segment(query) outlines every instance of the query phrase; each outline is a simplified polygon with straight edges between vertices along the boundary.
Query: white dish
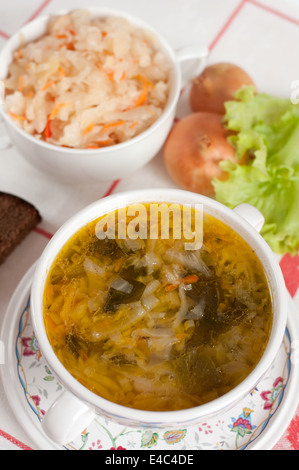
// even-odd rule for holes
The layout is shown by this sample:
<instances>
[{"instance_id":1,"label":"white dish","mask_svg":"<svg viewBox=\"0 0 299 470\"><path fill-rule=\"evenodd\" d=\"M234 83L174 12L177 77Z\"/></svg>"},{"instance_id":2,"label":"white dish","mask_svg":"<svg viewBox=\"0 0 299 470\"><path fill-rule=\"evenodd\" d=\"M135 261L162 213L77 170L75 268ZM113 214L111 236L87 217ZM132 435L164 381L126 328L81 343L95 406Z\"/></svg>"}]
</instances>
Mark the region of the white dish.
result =
<instances>
[{"instance_id":1,"label":"white dish","mask_svg":"<svg viewBox=\"0 0 299 470\"><path fill-rule=\"evenodd\" d=\"M274 254L259 233L264 221L262 214L255 208L247 204L241 204L232 210L209 198L183 190L167 189L146 189L148 190L129 191L110 196L95 202L77 213L58 230L45 249L37 264L31 292L31 319L41 352L50 368L63 385L65 391L53 403L42 423L43 429L53 441L63 444L71 441L92 422L95 414L99 414L124 426L132 426L146 428L178 428L194 426L217 414L226 412L248 394L268 371L281 345L286 327L287 313L287 292L282 274ZM45 327L43 312L43 301L45 285L49 271L60 251L65 245L82 227L104 215L133 204L144 204L154 202L159 203L179 204L186 208L197 205L206 213L215 217L237 232L249 245L261 262L268 281L273 303L273 321L269 339L264 352L258 364L242 382L223 395L207 403L187 409L162 412L143 410L136 410L105 399L85 387L70 374L57 357L50 343Z\"/></svg>"},{"instance_id":2,"label":"white dish","mask_svg":"<svg viewBox=\"0 0 299 470\"><path fill-rule=\"evenodd\" d=\"M203 68L209 52L206 46L196 44L174 51L163 37L149 25L140 19L121 11L99 7L88 9L94 17L119 17L127 19L133 25L152 32L157 38L161 48L171 65L171 88L168 102L163 112L155 123L139 135L125 142L111 146L94 150L74 149L56 146L35 138L20 128L5 111L4 106L0 106L0 112L6 125L8 133L13 143L23 157L33 166L61 181L72 183L89 183L93 181L106 181L124 177L144 166L156 155L163 145L172 126L181 90L188 78L196 76ZM33 41L41 37L45 33L48 22L50 16L42 16L27 24L7 41L0 54L0 79L6 79L8 67L12 60L12 55L14 51L20 48L21 44ZM193 66L190 74L184 73L184 62L188 62L192 59ZM66 14L68 11L61 11L56 14Z\"/></svg>"},{"instance_id":3,"label":"white dish","mask_svg":"<svg viewBox=\"0 0 299 470\"><path fill-rule=\"evenodd\" d=\"M299 338L299 325L298 314L290 296L287 327L282 345L269 371L252 392L233 408L226 413L216 416L200 426L193 426L185 429L167 430L127 428L98 416L78 439L65 446L60 446L49 440L42 430L41 423L43 414L61 392L61 386L48 368L38 348L30 320L29 298L35 266L32 266L15 291L5 316L1 337L6 347L6 360L4 365L0 368L4 387L10 406L20 424L35 443L38 450L95 450L99 448L103 450L120 447L130 450L152 449L185 450L270 450L277 442L288 426L295 413L298 402L299 374L299 364L291 360L291 347Z\"/></svg>"}]
</instances>

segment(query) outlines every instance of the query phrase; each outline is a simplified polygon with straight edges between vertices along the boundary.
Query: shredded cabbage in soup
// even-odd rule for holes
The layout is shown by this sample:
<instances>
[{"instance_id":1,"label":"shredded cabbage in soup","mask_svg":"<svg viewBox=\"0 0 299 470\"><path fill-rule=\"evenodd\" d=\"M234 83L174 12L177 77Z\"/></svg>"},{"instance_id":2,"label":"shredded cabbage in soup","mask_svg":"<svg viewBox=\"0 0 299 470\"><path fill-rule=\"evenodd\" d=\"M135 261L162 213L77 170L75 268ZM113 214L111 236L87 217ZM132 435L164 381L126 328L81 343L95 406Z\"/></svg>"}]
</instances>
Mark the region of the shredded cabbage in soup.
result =
<instances>
[{"instance_id":1,"label":"shredded cabbage in soup","mask_svg":"<svg viewBox=\"0 0 299 470\"><path fill-rule=\"evenodd\" d=\"M203 404L223 395L242 381L258 363L268 342L272 323L272 303L268 285L262 266L254 252L238 234L221 222L204 214L203 248L195 251L185 251L183 239L131 240L108 239L100 240L95 235L96 220L81 230L67 243L55 261L49 274L44 293L44 319L49 340L57 356L69 372L80 382L95 393L113 402L137 409L157 411L168 411L188 408Z\"/></svg>"}]
</instances>

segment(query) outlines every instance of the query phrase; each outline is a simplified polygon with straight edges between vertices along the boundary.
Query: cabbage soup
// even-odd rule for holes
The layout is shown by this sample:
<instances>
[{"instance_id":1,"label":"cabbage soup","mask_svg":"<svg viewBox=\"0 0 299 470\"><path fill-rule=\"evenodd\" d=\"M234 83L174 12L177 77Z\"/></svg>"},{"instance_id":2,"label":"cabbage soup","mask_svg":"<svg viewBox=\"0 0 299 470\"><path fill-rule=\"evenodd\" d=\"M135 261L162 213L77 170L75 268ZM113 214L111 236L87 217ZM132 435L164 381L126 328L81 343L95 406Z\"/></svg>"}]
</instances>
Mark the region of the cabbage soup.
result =
<instances>
[{"instance_id":1,"label":"cabbage soup","mask_svg":"<svg viewBox=\"0 0 299 470\"><path fill-rule=\"evenodd\" d=\"M100 219L94 220L72 237L58 255L50 270L44 292L44 320L48 338L59 360L78 381L96 394L115 403L131 408L154 411L169 411L189 408L204 404L225 394L245 379L261 359L270 335L272 323L272 301L268 283L262 266L254 251L238 234L222 222L204 213L203 220L203 244L198 250L186 250L183 239L174 239L170 225L169 239L156 238L136 239L118 237L99 239L96 234L96 226ZM145 204L148 214L150 204Z\"/></svg>"}]
</instances>

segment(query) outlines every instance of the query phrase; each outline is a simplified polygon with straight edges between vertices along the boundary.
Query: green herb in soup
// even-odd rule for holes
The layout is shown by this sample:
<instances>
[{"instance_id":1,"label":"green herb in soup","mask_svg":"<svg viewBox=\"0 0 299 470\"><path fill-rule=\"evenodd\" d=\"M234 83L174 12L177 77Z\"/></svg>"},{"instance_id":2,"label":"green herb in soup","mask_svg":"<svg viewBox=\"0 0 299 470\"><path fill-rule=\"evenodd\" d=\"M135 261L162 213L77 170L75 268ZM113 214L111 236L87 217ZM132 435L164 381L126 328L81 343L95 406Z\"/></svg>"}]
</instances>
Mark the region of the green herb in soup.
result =
<instances>
[{"instance_id":1,"label":"green herb in soup","mask_svg":"<svg viewBox=\"0 0 299 470\"><path fill-rule=\"evenodd\" d=\"M96 220L78 232L60 252L49 273L44 294L44 319L49 340L57 356L69 372L80 382L95 393L113 402L132 408L156 411L168 411L188 408L203 404L223 395L245 379L260 360L268 341L272 323L272 303L268 285L261 263L246 242L230 228L216 219L204 214L203 245L199 250L185 250L184 238L177 239L170 234L169 239L109 239L99 240L96 235Z\"/></svg>"}]
</instances>

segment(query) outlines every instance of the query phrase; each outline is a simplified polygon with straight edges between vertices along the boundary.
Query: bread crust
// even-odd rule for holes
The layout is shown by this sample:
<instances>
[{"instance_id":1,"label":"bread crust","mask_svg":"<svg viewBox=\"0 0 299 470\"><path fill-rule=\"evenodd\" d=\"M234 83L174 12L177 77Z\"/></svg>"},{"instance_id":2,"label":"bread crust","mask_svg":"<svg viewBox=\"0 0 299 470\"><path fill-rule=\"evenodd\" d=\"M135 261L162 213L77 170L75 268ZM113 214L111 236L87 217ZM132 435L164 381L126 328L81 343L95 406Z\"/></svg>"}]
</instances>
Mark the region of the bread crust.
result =
<instances>
[{"instance_id":1,"label":"bread crust","mask_svg":"<svg viewBox=\"0 0 299 470\"><path fill-rule=\"evenodd\" d=\"M11 253L42 220L39 212L32 204L17 196L8 193L0 192L0 265L4 263L4 262Z\"/></svg>"}]
</instances>

